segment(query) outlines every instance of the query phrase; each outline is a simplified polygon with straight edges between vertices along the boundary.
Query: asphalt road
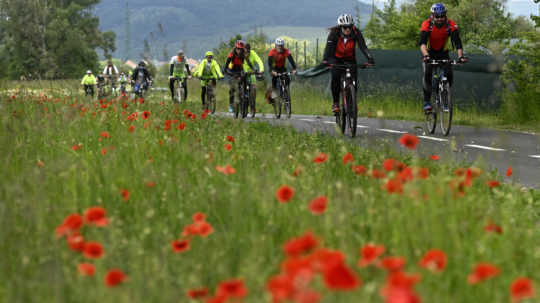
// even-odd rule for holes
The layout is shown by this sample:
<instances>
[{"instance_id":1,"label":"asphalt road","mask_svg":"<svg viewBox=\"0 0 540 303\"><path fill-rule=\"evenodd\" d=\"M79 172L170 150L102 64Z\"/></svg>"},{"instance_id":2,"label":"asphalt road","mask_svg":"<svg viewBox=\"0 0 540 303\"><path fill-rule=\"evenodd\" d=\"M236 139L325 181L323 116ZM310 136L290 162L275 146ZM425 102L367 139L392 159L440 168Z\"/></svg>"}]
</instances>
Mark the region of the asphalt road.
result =
<instances>
[{"instance_id":1,"label":"asphalt road","mask_svg":"<svg viewBox=\"0 0 540 303\"><path fill-rule=\"evenodd\" d=\"M438 155L443 159L448 159L470 163L478 162L483 164L489 169L496 169L501 176L505 176L507 168L512 165L513 174L509 180L527 187L540 188L540 134L455 125L453 125L449 137L442 136L439 129L432 135L423 134L423 122L417 122L377 119L370 118L359 118L357 136L351 139L348 134L343 140L349 140L371 149L376 149L389 145L401 151L405 149L398 144L399 137L406 132L417 135L421 141L416 151L422 156ZM273 124L291 126L300 131L312 133L317 132L335 136L343 136L336 126L334 116L328 116L292 115L291 119L275 119L273 115L265 114L258 114L254 119L246 118L245 122L265 122ZM220 115L233 116L226 112Z\"/></svg>"}]
</instances>

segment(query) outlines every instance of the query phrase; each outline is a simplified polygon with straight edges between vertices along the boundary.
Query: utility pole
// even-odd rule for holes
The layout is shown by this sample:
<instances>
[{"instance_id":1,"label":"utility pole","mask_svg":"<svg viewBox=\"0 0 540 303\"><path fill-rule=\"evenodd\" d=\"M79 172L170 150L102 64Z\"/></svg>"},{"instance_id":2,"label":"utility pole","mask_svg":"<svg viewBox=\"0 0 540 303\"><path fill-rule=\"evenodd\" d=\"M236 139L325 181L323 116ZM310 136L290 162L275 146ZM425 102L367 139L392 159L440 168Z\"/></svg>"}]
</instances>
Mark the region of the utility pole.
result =
<instances>
[{"instance_id":1,"label":"utility pole","mask_svg":"<svg viewBox=\"0 0 540 303\"><path fill-rule=\"evenodd\" d=\"M126 61L130 58L131 54L130 55L131 39L131 33L130 14L128 0L126 0L125 7L125 38L124 43L125 41L124 48L124 60Z\"/></svg>"}]
</instances>

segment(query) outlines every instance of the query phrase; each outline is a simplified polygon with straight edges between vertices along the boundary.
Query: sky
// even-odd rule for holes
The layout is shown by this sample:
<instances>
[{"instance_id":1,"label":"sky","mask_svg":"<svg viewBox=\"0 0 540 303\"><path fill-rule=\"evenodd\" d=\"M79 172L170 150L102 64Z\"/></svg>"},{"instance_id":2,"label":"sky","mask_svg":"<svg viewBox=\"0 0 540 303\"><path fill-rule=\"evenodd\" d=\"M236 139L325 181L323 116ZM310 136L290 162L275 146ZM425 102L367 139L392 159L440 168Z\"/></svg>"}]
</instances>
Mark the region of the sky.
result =
<instances>
[{"instance_id":1,"label":"sky","mask_svg":"<svg viewBox=\"0 0 540 303\"><path fill-rule=\"evenodd\" d=\"M532 0L508 0L506 4L508 11L514 15L519 16L525 16L529 17L532 14L538 15L539 11L539 5L534 3ZM375 0L377 7L382 8L387 0ZM401 3L407 2L407 0L397 0L398 5ZM366 3L371 3L371 0L360 0ZM440 2L444 2L444 0Z\"/></svg>"}]
</instances>

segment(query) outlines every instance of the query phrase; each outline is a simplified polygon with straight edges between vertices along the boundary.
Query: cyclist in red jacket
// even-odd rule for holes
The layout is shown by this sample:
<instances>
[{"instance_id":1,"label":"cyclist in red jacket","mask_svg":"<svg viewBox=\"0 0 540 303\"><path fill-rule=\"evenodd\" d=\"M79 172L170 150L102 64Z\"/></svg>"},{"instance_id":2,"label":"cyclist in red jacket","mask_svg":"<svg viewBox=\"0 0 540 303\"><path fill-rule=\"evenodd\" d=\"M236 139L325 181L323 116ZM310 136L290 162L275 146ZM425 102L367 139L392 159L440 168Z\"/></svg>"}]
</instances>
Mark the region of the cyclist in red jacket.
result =
<instances>
[{"instance_id":1,"label":"cyclist in red jacket","mask_svg":"<svg viewBox=\"0 0 540 303\"><path fill-rule=\"evenodd\" d=\"M272 89L275 90L277 89L277 74L287 72L286 61L287 59L292 67L292 75L296 74L296 64L289 50L284 46L285 42L280 36L275 41L275 48L271 49L268 55L267 61L272 77ZM269 103L273 102L270 91L268 91L266 96ZM290 82L290 77L287 77L287 86Z\"/></svg>"},{"instance_id":2,"label":"cyclist in red jacket","mask_svg":"<svg viewBox=\"0 0 540 303\"><path fill-rule=\"evenodd\" d=\"M244 70L244 62L246 62L249 67L253 69L253 67L247 58L248 54L246 50L246 42L242 40L238 40L235 44L233 51L229 53L224 68L225 72L228 76L229 90L229 112L233 111L232 107L234 100L234 96L238 82L240 79L240 75Z\"/></svg>"},{"instance_id":3,"label":"cyclist in red jacket","mask_svg":"<svg viewBox=\"0 0 540 303\"><path fill-rule=\"evenodd\" d=\"M468 61L463 55L463 49L461 40L459 34L458 26L455 21L447 18L447 8L441 3L432 4L430 18L422 22L419 43L421 53L423 57L423 69L424 73L423 82L424 104L424 110L429 111L433 109L430 101L432 92L432 76L433 66L426 63L433 59L437 60L450 59L449 54L449 38L456 49L459 58L459 62L464 63ZM448 65L443 66L446 75L449 81L450 86L452 85L453 77L452 67L449 63Z\"/></svg>"},{"instance_id":4,"label":"cyclist in red jacket","mask_svg":"<svg viewBox=\"0 0 540 303\"><path fill-rule=\"evenodd\" d=\"M374 65L374 60L368 49L361 31L354 25L354 21L351 15L343 14L337 18L337 25L331 28L328 37L323 58L323 64L356 64L355 49L357 45L369 62L367 64ZM333 100L332 111L339 112L339 105L340 83L341 76L345 71L342 69L332 69L332 77L331 84ZM356 87L357 79L357 70L353 68L352 72Z\"/></svg>"}]
</instances>

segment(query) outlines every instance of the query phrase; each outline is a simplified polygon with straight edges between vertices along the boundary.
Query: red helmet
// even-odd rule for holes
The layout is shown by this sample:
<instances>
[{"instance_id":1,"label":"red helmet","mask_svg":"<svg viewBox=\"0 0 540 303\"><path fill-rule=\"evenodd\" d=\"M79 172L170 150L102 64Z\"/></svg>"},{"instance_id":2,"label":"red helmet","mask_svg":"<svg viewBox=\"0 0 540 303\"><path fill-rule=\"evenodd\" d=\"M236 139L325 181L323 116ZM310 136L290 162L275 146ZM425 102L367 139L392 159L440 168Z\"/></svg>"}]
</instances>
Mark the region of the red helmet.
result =
<instances>
[{"instance_id":1,"label":"red helmet","mask_svg":"<svg viewBox=\"0 0 540 303\"><path fill-rule=\"evenodd\" d=\"M245 41L241 40L237 40L235 44L235 47L240 49L244 49L246 44Z\"/></svg>"}]
</instances>

